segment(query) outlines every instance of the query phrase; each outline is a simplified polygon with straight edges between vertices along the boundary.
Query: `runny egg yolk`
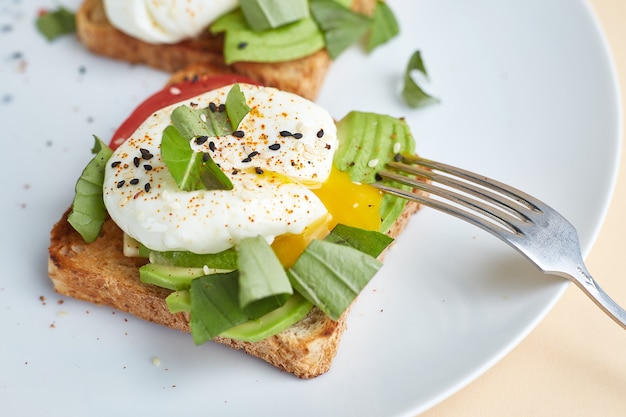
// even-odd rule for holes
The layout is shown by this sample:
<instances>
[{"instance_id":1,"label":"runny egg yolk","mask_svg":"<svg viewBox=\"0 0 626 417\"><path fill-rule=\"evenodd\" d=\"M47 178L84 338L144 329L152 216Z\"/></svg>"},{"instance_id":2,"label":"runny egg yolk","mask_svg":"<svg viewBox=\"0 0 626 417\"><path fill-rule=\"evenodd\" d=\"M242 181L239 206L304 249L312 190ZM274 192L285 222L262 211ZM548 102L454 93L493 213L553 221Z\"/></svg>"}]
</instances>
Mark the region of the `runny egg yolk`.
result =
<instances>
[{"instance_id":1,"label":"runny egg yolk","mask_svg":"<svg viewBox=\"0 0 626 417\"><path fill-rule=\"evenodd\" d=\"M323 239L338 223L367 230L379 231L381 223L380 214L380 207L382 199L382 193L377 189L366 184L355 183L350 179L349 174L333 167L329 178L319 188L312 190L320 199L328 210L328 214L307 227L302 234L286 234L277 237L271 245L284 267L291 267L310 242L315 239Z\"/></svg>"}]
</instances>

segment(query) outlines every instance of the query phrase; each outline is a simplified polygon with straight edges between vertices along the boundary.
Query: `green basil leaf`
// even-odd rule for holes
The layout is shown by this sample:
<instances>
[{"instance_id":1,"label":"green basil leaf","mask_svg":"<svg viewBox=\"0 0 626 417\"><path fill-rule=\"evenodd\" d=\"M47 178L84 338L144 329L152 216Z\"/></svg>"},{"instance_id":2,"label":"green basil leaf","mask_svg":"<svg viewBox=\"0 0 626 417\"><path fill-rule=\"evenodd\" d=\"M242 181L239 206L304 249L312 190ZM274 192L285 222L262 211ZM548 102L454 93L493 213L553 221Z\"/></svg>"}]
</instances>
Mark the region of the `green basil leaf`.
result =
<instances>
[{"instance_id":1,"label":"green basil leaf","mask_svg":"<svg viewBox=\"0 0 626 417\"><path fill-rule=\"evenodd\" d=\"M351 247L376 258L392 243L394 239L387 235L379 232L367 230L341 224L337 224L325 240L329 242Z\"/></svg>"},{"instance_id":2,"label":"green basil leaf","mask_svg":"<svg viewBox=\"0 0 626 417\"><path fill-rule=\"evenodd\" d=\"M193 339L196 344L201 344L212 339L228 329L248 321L248 317L240 307L238 297L239 288L237 281L238 272L234 271L230 273L209 275L194 279L191 283L190 292L190 326Z\"/></svg>"},{"instance_id":3,"label":"green basil leaf","mask_svg":"<svg viewBox=\"0 0 626 417\"><path fill-rule=\"evenodd\" d=\"M164 130L161 145L161 151L162 157L172 176L180 189L185 191L202 190L231 190L233 186L230 180L210 157L208 153L195 152L191 147L190 141L183 136L174 126L169 126Z\"/></svg>"},{"instance_id":4,"label":"green basil leaf","mask_svg":"<svg viewBox=\"0 0 626 417\"><path fill-rule=\"evenodd\" d=\"M399 25L392 11L386 3L378 0L374 13L371 31L366 48L368 52L370 52L377 47L387 42L399 34Z\"/></svg>"},{"instance_id":5,"label":"green basil leaf","mask_svg":"<svg viewBox=\"0 0 626 417\"><path fill-rule=\"evenodd\" d=\"M60 7L55 10L47 12L39 16L36 21L36 26L39 32L44 35L49 42L59 37L68 34L76 33L76 23L75 14L69 10L63 7Z\"/></svg>"},{"instance_id":6,"label":"green basil leaf","mask_svg":"<svg viewBox=\"0 0 626 417\"><path fill-rule=\"evenodd\" d=\"M193 109L189 106L181 105L172 112L171 118L173 126L179 131L182 136L188 140L203 136L214 137L227 135L233 133L233 129L226 112L217 111L213 111L209 108L199 109Z\"/></svg>"},{"instance_id":7,"label":"green basil leaf","mask_svg":"<svg viewBox=\"0 0 626 417\"><path fill-rule=\"evenodd\" d=\"M75 194L72 206L72 210L68 217L68 221L72 226L83 238L87 242L93 242L98 236L106 217L106 209L103 199L103 186L106 164L113 152L105 143L98 138L94 136L95 142L92 151L95 155L83 171L75 187Z\"/></svg>"},{"instance_id":8,"label":"green basil leaf","mask_svg":"<svg viewBox=\"0 0 626 417\"><path fill-rule=\"evenodd\" d=\"M294 289L319 308L333 320L337 320L353 301L358 294L378 271L383 264L373 257L351 247L336 244L321 240L313 240L292 267L287 271Z\"/></svg>"},{"instance_id":9,"label":"green basil leaf","mask_svg":"<svg viewBox=\"0 0 626 417\"><path fill-rule=\"evenodd\" d=\"M426 69L419 50L418 50L413 53L410 59L405 70L403 87L402 92L402 96L405 101L410 107L415 108L422 107L433 104L438 103L440 100L428 94L416 83L411 75L411 71L417 71L427 78L428 76Z\"/></svg>"},{"instance_id":10,"label":"green basil leaf","mask_svg":"<svg viewBox=\"0 0 626 417\"><path fill-rule=\"evenodd\" d=\"M369 30L372 23L372 19L364 15L356 13L333 0L310 0L310 7L312 15L324 34L326 48L331 58L335 59L346 49L357 41Z\"/></svg>"},{"instance_id":11,"label":"green basil leaf","mask_svg":"<svg viewBox=\"0 0 626 417\"><path fill-rule=\"evenodd\" d=\"M250 28L255 31L261 31L279 27L286 24L297 21L303 18L309 17L308 0L239 0L239 5L243 13Z\"/></svg>"},{"instance_id":12,"label":"green basil leaf","mask_svg":"<svg viewBox=\"0 0 626 417\"><path fill-rule=\"evenodd\" d=\"M251 110L247 103L245 96L240 87L239 84L235 84L228 92L225 108L233 130L236 130L243 119Z\"/></svg>"},{"instance_id":13,"label":"green basil leaf","mask_svg":"<svg viewBox=\"0 0 626 417\"><path fill-rule=\"evenodd\" d=\"M257 303L264 314L284 304L293 292L290 282L284 269L271 247L261 236L243 239L238 245L239 295L240 306L252 316L256 317L260 316Z\"/></svg>"}]
</instances>

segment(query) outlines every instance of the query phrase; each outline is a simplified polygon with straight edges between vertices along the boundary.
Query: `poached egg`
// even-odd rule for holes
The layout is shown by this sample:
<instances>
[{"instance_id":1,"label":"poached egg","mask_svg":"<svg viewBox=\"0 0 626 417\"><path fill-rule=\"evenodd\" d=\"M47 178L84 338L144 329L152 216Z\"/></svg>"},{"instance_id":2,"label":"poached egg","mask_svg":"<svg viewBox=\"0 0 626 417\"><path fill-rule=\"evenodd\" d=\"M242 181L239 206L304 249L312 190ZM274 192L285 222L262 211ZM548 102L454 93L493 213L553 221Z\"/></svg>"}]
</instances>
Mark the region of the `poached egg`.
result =
<instances>
[{"instance_id":1,"label":"poached egg","mask_svg":"<svg viewBox=\"0 0 626 417\"><path fill-rule=\"evenodd\" d=\"M104 0L105 12L109 21L119 30L131 36L149 43L176 43L187 38L198 36L206 27L220 16L238 7L238 0Z\"/></svg>"},{"instance_id":2,"label":"poached egg","mask_svg":"<svg viewBox=\"0 0 626 417\"><path fill-rule=\"evenodd\" d=\"M250 110L237 128L237 134L209 138L201 144L190 142L195 150L208 153L233 182L233 190L211 190L181 191L161 158L160 145L164 129L171 124L172 110L181 105L204 108L225 103L231 84L158 110L145 120L131 136L116 149L106 168L103 190L104 202L110 216L125 233L151 249L161 251L184 250L196 253L217 253L233 246L246 237L262 236L270 243L279 235L302 233L307 226L321 221L328 213L326 207L309 187L319 187L330 177L333 155L337 145L336 127L328 112L319 106L299 96L272 88L240 84Z\"/></svg>"}]
</instances>

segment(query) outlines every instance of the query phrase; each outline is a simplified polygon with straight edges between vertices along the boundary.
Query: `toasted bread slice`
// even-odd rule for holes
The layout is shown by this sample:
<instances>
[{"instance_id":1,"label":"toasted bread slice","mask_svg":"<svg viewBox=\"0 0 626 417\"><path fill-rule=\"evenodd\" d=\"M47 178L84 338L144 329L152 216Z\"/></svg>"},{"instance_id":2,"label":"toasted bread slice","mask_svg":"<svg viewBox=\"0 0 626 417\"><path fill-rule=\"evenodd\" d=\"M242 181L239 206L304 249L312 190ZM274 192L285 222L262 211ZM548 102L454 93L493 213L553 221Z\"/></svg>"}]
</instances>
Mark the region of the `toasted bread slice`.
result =
<instances>
[{"instance_id":1,"label":"toasted bread slice","mask_svg":"<svg viewBox=\"0 0 626 417\"><path fill-rule=\"evenodd\" d=\"M140 282L138 268L147 261L141 258L126 257L123 253L123 233L111 219L106 220L98 238L93 243L86 243L67 221L68 210L52 229L49 250L48 273L56 291L61 294L93 303L108 306L131 314L148 321L189 333L189 314L183 313L171 314L164 300L172 291ZM313 378L328 371L336 354L341 336L346 328L347 311L337 321L333 321L315 306L306 317L286 330L261 341L252 343L217 336L214 341L242 350L301 378ZM403 212L387 233L393 237L397 237L406 226L410 218L420 207L417 202L408 202ZM199 68L191 68L176 73L170 78L170 83L185 77L193 78L202 74L194 71Z\"/></svg>"},{"instance_id":2,"label":"toasted bread slice","mask_svg":"<svg viewBox=\"0 0 626 417\"><path fill-rule=\"evenodd\" d=\"M93 303L108 306L149 321L189 333L189 315L185 313L172 314L166 306L165 299L172 291L140 282L138 268L146 261L140 258L130 258L123 255L123 232L108 218L99 236L93 243L86 243L67 221L68 210L52 229L49 251L48 271L56 292L61 294ZM313 378L328 371L336 354L341 336L346 328L347 311L336 321L331 320L315 306L306 317L294 325L278 334L258 342L252 343L217 337L215 341L246 352L301 378ZM412 214L418 210L419 204L410 202L390 232L394 237L404 228Z\"/></svg>"},{"instance_id":3,"label":"toasted bread slice","mask_svg":"<svg viewBox=\"0 0 626 417\"><path fill-rule=\"evenodd\" d=\"M196 64L202 64L206 73L236 73L260 82L261 84L292 92L309 99L315 99L323 82L331 62L329 55L324 49L309 56L291 61L275 63L262 63L240 62L229 65L225 64L222 53L223 35L212 35L207 31L198 37L173 44L150 44L122 33L110 24L106 16L102 0L85 0L76 14L77 35L79 39L88 49L97 54L132 63L143 64L172 73ZM352 7L355 11L371 15L377 0L353 0Z\"/></svg>"}]
</instances>

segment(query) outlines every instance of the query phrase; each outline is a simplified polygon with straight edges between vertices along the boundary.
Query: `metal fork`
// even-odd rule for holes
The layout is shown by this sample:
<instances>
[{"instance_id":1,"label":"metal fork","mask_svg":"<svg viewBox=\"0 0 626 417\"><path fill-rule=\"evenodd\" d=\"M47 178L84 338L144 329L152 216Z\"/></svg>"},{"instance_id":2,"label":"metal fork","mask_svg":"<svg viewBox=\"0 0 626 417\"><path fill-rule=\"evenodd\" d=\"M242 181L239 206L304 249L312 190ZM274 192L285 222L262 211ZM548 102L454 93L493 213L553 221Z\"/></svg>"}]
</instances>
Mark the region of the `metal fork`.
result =
<instances>
[{"instance_id":1,"label":"metal fork","mask_svg":"<svg viewBox=\"0 0 626 417\"><path fill-rule=\"evenodd\" d=\"M386 193L417 202L455 216L483 229L501 239L524 255L545 273L565 277L574 283L608 315L626 330L626 311L607 295L592 277L584 264L576 230L565 218L549 206L528 194L490 178L449 165L411 155L396 155L395 162L388 163L385 170L379 172L374 186ZM412 190L401 189L398 184L408 185Z\"/></svg>"}]
</instances>

